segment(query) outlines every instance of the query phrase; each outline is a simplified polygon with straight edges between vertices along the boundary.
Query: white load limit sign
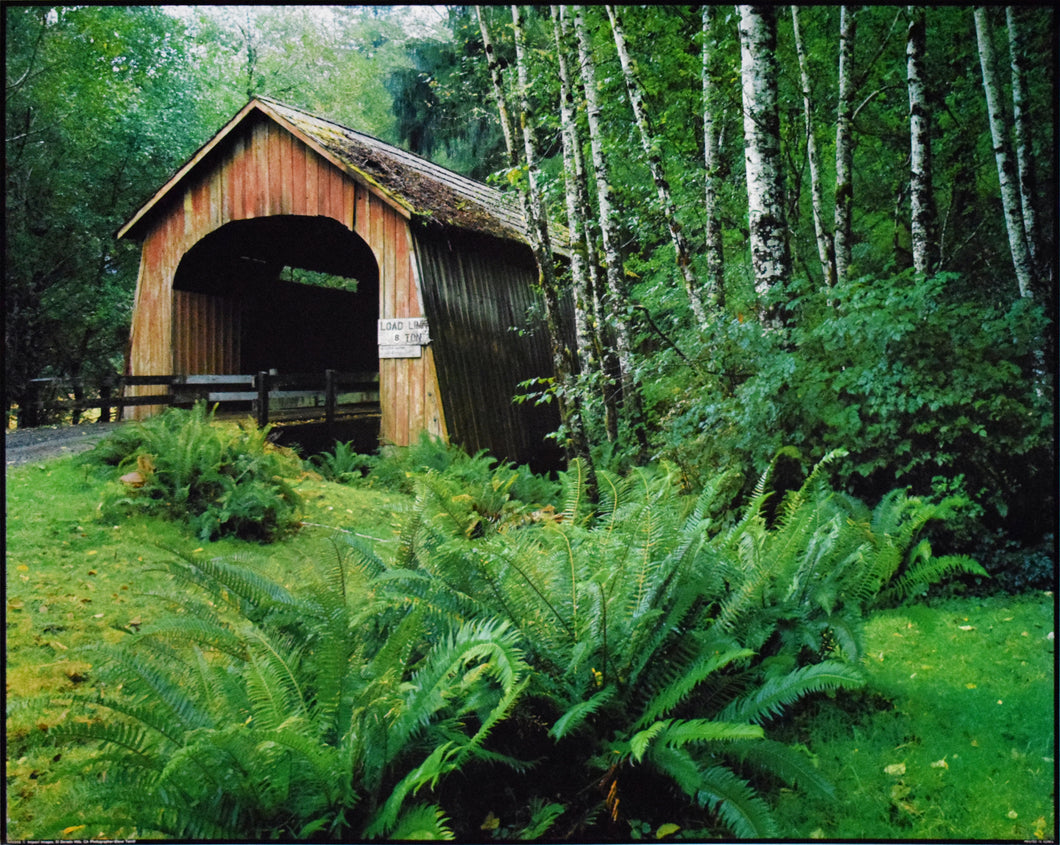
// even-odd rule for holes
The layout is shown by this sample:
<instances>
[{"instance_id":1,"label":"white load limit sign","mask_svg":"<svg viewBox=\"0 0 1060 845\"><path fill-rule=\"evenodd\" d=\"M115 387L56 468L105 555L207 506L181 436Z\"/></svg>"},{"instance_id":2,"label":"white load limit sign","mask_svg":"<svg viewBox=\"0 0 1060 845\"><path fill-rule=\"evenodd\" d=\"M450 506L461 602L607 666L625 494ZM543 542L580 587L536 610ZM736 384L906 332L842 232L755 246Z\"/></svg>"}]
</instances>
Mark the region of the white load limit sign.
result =
<instances>
[{"instance_id":1,"label":"white load limit sign","mask_svg":"<svg viewBox=\"0 0 1060 845\"><path fill-rule=\"evenodd\" d=\"M423 347L430 343L428 324L426 318L390 318L378 320L378 342L380 358L414 358L421 357Z\"/></svg>"}]
</instances>

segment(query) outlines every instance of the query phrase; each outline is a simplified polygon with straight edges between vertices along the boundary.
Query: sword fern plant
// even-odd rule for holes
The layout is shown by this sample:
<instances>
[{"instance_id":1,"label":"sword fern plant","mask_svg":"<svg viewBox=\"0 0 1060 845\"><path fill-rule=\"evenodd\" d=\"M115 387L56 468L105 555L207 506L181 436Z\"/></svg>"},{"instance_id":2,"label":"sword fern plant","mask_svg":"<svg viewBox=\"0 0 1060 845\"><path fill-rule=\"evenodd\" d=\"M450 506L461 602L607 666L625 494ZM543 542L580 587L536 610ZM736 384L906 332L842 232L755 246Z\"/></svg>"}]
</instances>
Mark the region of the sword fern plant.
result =
<instances>
[{"instance_id":1,"label":"sword fern plant","mask_svg":"<svg viewBox=\"0 0 1060 845\"><path fill-rule=\"evenodd\" d=\"M557 767L583 766L583 788L566 797L572 831L603 809L614 824L626 815L649 771L666 778L696 808L708 811L737 836L776 836L771 814L755 785L755 771L830 795L806 754L765 737L765 726L796 700L821 691L859 686L860 616L888 587L898 595L949 570L978 568L968 559L930 559L930 549L913 543L923 523L945 511L896 492L871 513L861 504L828 489L818 471L784 501L775 526L765 523L766 475L739 521L725 529L714 516L713 499L728 481L721 476L691 503L670 474L639 470L624 478L602 471L597 476L600 501L591 511L577 461L567 475L563 511L470 539L458 502L446 499L446 487L430 476L421 482L417 507L406 524L397 560L387 561L355 542L361 569L397 600L425 610L441 630L455 619L501 618L519 633L534 673L523 705L547 721Z\"/></svg>"},{"instance_id":2,"label":"sword fern plant","mask_svg":"<svg viewBox=\"0 0 1060 845\"><path fill-rule=\"evenodd\" d=\"M194 839L343 838L353 837L452 838L441 806L412 799L417 792L477 759L509 762L484 747L489 733L512 708L526 684L527 667L510 626L501 620L475 620L453 627L444 637L426 640L421 611L401 614L384 630L377 622L387 609L358 583L338 556L320 582L295 593L238 563L185 556L172 561L171 571L185 589L171 618L129 636L117 649L104 648L99 670L105 691L97 698L80 702L82 712L53 734L56 741L95 740L102 746L82 781L78 813L89 823L86 807L97 806L111 828L120 820L137 830Z\"/></svg>"}]
</instances>

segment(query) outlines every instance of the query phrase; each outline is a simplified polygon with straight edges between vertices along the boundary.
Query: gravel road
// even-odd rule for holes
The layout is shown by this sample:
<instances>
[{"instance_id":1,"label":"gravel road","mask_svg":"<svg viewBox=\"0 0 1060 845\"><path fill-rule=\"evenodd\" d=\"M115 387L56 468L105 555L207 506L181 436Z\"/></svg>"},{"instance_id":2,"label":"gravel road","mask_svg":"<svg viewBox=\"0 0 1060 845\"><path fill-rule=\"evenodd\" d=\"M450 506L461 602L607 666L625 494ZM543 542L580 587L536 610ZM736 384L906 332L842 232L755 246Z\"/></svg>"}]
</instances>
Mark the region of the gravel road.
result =
<instances>
[{"instance_id":1,"label":"gravel road","mask_svg":"<svg viewBox=\"0 0 1060 845\"><path fill-rule=\"evenodd\" d=\"M10 467L80 453L92 448L97 442L121 423L90 423L77 426L48 426L6 431L4 440L5 466Z\"/></svg>"}]
</instances>

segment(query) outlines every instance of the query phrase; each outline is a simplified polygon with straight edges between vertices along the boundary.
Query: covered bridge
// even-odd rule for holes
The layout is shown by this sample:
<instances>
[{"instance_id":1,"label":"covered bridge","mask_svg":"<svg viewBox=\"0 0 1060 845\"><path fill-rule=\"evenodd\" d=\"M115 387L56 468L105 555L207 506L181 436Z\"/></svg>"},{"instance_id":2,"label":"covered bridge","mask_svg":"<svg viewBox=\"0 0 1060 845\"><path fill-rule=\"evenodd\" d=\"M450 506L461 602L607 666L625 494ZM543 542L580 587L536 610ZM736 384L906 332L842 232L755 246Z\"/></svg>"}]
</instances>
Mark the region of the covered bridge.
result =
<instances>
[{"instance_id":1,"label":"covered bridge","mask_svg":"<svg viewBox=\"0 0 1060 845\"><path fill-rule=\"evenodd\" d=\"M130 376L343 370L378 372L382 442L406 446L425 431L475 451L482 448L503 459L536 463L549 461L552 448L544 437L558 425L553 407L512 403L521 381L553 373L545 329L532 319L537 273L516 199L365 134L261 96L250 101L143 205L117 234L143 243L126 370ZM305 285L296 269L350 281L328 287Z\"/></svg>"}]
</instances>

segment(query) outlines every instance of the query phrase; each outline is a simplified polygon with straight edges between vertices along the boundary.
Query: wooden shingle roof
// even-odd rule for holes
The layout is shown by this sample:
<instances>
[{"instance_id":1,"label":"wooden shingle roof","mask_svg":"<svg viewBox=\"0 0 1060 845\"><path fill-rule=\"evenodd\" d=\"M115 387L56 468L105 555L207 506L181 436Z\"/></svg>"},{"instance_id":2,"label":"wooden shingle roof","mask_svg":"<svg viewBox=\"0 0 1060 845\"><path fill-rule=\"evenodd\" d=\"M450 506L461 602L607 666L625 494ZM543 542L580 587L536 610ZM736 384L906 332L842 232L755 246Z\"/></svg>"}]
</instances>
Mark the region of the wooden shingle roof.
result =
<instances>
[{"instance_id":1,"label":"wooden shingle roof","mask_svg":"<svg viewBox=\"0 0 1060 845\"><path fill-rule=\"evenodd\" d=\"M153 209L197 168L208 166L209 154L253 114L263 114L278 123L407 217L492 236L526 243L526 226L517 195L504 193L488 185L461 175L378 139L270 98L255 97L186 163L170 179L117 233L118 237L142 237L144 224Z\"/></svg>"}]
</instances>

